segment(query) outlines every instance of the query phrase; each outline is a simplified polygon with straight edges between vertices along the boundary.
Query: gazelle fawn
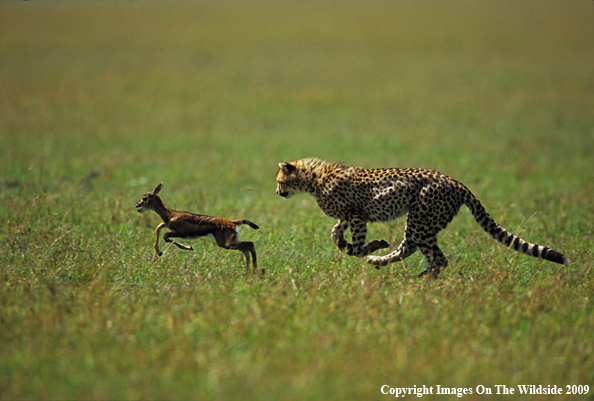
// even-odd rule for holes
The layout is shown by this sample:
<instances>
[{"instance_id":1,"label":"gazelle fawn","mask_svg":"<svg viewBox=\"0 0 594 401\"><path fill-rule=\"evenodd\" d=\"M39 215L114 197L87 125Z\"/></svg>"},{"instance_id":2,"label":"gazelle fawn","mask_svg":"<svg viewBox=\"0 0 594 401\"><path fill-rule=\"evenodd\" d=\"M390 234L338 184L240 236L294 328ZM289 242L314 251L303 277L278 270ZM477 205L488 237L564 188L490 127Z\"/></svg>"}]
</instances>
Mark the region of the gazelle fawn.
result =
<instances>
[{"instance_id":1,"label":"gazelle fawn","mask_svg":"<svg viewBox=\"0 0 594 401\"><path fill-rule=\"evenodd\" d=\"M238 250L244 254L246 259L246 268L249 273L250 253L252 258L254 272L257 268L257 256L253 242L239 240L238 225L246 224L255 229L260 228L255 224L247 219L231 220L226 218L203 215L182 211L174 210L166 206L158 195L163 186L163 181L151 192L147 192L135 205L140 213L153 209L164 221L156 227L155 233L156 237L154 247L158 255L162 255L158 245L160 231L164 228L171 230L163 235L163 239L167 242L171 242L180 249L193 250L192 246L184 245L173 240L170 238L193 239L208 236L213 237L219 247L232 250ZM266 273L263 268L260 273Z\"/></svg>"}]
</instances>

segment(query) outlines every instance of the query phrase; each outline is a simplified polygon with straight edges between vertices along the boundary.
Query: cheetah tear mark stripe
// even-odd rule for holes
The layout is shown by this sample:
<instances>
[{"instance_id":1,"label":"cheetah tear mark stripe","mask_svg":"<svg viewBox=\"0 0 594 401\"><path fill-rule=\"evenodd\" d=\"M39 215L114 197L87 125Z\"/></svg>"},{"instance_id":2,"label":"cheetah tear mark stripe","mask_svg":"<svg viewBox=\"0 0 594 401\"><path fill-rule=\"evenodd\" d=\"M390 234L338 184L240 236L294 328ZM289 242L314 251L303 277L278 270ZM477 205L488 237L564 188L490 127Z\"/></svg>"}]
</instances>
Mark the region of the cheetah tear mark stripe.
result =
<instances>
[{"instance_id":1,"label":"cheetah tear mark stripe","mask_svg":"<svg viewBox=\"0 0 594 401\"><path fill-rule=\"evenodd\" d=\"M490 215L486 211L478 199L467 189L467 198L463 201L471 211L475 219L481 227L495 239L507 246L526 255L543 259L570 267L569 259L562 254L550 248L530 243L511 233L496 223Z\"/></svg>"}]
</instances>

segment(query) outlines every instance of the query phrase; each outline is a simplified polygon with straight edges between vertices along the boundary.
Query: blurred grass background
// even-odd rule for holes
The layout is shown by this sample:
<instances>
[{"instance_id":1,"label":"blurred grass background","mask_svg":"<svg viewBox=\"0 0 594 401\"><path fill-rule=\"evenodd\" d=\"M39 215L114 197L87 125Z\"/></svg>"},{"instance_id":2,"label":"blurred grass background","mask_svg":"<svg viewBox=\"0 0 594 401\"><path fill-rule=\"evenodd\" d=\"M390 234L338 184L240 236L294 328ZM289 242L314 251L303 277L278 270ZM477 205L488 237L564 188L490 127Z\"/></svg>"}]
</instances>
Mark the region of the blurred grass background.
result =
<instances>
[{"instance_id":1,"label":"blurred grass background","mask_svg":"<svg viewBox=\"0 0 594 401\"><path fill-rule=\"evenodd\" d=\"M514 2L432 1L234 1L102 1L0 2L0 217L3 221L0 284L0 390L3 399L379 399L381 385L465 387L527 384L594 385L592 282L594 142L593 7L589 1ZM340 255L329 236L333 221L323 215L309 195L284 201L274 193L277 162L311 156L370 167L418 167L438 169L468 185L498 222L530 241L557 248L572 260L569 269L507 251L486 235L464 209L440 238L451 265L438 281L422 283L414 275L425 267L420 254L378 272L360 260ZM242 229L242 237L254 241L267 278L245 277L242 254L224 251L205 240L194 243L195 253L171 249L158 260L151 245L158 216L134 213L133 203L163 180L162 198L169 206L199 213L254 220L261 230ZM400 243L403 221L370 226L370 236Z\"/></svg>"}]
</instances>

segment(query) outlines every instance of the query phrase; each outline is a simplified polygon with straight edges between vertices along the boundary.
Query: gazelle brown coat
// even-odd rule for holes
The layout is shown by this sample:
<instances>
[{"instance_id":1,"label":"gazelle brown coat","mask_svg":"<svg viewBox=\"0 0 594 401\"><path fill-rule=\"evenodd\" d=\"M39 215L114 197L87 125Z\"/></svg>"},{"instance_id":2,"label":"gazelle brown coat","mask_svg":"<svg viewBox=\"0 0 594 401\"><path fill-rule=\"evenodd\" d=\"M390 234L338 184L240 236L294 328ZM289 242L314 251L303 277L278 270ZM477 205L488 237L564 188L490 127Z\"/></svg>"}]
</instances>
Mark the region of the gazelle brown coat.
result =
<instances>
[{"instance_id":1,"label":"gazelle brown coat","mask_svg":"<svg viewBox=\"0 0 594 401\"><path fill-rule=\"evenodd\" d=\"M158 255L162 255L158 245L160 231L166 227L170 230L163 235L163 239L167 242L171 242L180 249L193 250L191 246L185 245L172 240L171 238L192 239L208 236L213 237L218 246L227 249L238 250L244 254L246 259L246 267L249 271L249 261L251 253L254 271L257 269L257 256L253 242L239 240L238 225L246 224L255 229L259 229L257 225L246 219L232 220L225 218L196 214L184 211L173 210L165 205L158 195L163 185L163 181L151 192L147 192L135 205L140 213L150 210L155 211L163 221L155 230L156 239L154 247ZM264 268L261 273L264 274Z\"/></svg>"}]
</instances>

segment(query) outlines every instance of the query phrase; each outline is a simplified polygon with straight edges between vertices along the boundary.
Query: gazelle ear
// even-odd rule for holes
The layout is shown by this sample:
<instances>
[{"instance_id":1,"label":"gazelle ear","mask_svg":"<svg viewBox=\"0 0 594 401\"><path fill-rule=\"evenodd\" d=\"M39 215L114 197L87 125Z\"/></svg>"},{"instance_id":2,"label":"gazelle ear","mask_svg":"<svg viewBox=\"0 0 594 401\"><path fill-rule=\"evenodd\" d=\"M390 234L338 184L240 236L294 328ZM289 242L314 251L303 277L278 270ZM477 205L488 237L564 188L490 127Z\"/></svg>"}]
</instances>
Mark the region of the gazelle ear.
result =
<instances>
[{"instance_id":1,"label":"gazelle ear","mask_svg":"<svg viewBox=\"0 0 594 401\"><path fill-rule=\"evenodd\" d=\"M297 168L293 165L289 163L279 163L279 168L283 170L285 173L289 174L293 173L296 169Z\"/></svg>"},{"instance_id":2,"label":"gazelle ear","mask_svg":"<svg viewBox=\"0 0 594 401\"><path fill-rule=\"evenodd\" d=\"M165 182L161 182L155 189L153 192L153 195L157 195L162 188L164 183Z\"/></svg>"}]
</instances>

